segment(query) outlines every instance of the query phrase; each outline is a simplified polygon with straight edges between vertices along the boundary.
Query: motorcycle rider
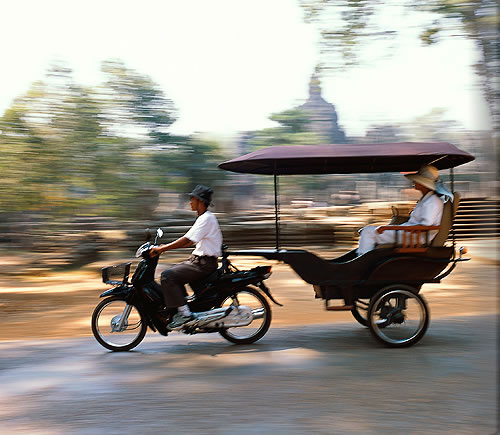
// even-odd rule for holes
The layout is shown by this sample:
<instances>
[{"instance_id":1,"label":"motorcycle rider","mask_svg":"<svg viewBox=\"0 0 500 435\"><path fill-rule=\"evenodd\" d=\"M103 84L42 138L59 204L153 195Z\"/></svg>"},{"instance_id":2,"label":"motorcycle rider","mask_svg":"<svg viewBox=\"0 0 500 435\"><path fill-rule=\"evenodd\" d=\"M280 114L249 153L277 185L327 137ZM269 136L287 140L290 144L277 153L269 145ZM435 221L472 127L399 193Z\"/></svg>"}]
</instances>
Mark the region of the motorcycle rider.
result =
<instances>
[{"instance_id":1,"label":"motorcycle rider","mask_svg":"<svg viewBox=\"0 0 500 435\"><path fill-rule=\"evenodd\" d=\"M167 307L177 307L178 311L168 325L169 329L179 329L194 323L197 316L191 312L185 300L186 293L185 284L203 279L215 271L218 264L218 257L221 256L222 235L216 216L208 210L213 192L212 188L198 184L190 194L189 192L191 209L196 212L198 216L194 224L184 236L170 243L152 247L150 251L150 256L155 256L170 250L197 245L188 260L170 267L161 274L161 287Z\"/></svg>"}]
</instances>

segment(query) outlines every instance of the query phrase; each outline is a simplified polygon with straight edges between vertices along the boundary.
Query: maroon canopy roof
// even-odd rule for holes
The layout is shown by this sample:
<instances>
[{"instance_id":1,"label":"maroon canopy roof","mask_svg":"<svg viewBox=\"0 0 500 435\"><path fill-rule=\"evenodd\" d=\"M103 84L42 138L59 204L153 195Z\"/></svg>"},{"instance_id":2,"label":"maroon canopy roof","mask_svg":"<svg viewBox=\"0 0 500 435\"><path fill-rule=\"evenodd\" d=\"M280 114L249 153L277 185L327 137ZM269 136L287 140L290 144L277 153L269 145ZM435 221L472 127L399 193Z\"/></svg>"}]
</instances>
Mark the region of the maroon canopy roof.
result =
<instances>
[{"instance_id":1,"label":"maroon canopy roof","mask_svg":"<svg viewBox=\"0 0 500 435\"><path fill-rule=\"evenodd\" d=\"M406 172L417 171L423 164L431 164L440 169L445 169L457 166L474 160L473 156L448 143L426 143L405 142L401 143L363 144L307 145L283 146L276 146L264 148L220 164L219 168L230 171L243 173L281 175L362 173L383 172Z\"/></svg>"}]
</instances>

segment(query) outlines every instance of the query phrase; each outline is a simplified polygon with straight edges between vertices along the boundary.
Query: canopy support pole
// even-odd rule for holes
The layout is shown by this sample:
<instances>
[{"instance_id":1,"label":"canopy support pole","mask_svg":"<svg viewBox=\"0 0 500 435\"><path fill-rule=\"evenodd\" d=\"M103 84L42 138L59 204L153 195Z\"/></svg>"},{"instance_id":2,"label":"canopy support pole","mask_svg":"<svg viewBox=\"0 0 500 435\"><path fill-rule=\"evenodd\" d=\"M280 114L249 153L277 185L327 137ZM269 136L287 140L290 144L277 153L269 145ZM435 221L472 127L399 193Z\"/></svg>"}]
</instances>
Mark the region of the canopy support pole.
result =
<instances>
[{"instance_id":1,"label":"canopy support pole","mask_svg":"<svg viewBox=\"0 0 500 435\"><path fill-rule=\"evenodd\" d=\"M274 187L275 209L275 222L276 244L276 250L279 250L280 242L279 218L279 212L278 191L278 183L277 176L278 175L274 174Z\"/></svg>"},{"instance_id":2,"label":"canopy support pole","mask_svg":"<svg viewBox=\"0 0 500 435\"><path fill-rule=\"evenodd\" d=\"M451 191L454 195L455 192L454 185L454 167L450 168L450 183ZM455 231L453 227L452 226L451 232L452 236L453 252L454 254L452 255L455 255L456 244L455 235Z\"/></svg>"}]
</instances>

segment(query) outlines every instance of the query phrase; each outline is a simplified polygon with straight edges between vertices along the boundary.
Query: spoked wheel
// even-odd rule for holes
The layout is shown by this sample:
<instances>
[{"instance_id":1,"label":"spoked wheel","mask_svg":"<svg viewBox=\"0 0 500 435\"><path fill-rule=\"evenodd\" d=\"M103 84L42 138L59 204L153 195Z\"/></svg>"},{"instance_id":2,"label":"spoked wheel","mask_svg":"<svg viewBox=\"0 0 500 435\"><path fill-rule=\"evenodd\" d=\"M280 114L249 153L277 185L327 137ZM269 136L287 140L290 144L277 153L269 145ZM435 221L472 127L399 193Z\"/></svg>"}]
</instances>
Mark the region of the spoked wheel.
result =
<instances>
[{"instance_id":1,"label":"spoked wheel","mask_svg":"<svg viewBox=\"0 0 500 435\"><path fill-rule=\"evenodd\" d=\"M93 333L97 341L106 348L115 351L127 351L137 346L143 340L147 330L147 325L140 311L134 306L129 304L119 296L113 296L102 301L97 305L93 313L91 324Z\"/></svg>"},{"instance_id":2,"label":"spoked wheel","mask_svg":"<svg viewBox=\"0 0 500 435\"><path fill-rule=\"evenodd\" d=\"M369 304L369 300L365 299L358 299L354 302L354 306L351 311L351 312L354 318L362 325L368 327L368 320L367 315Z\"/></svg>"},{"instance_id":3,"label":"spoked wheel","mask_svg":"<svg viewBox=\"0 0 500 435\"><path fill-rule=\"evenodd\" d=\"M394 285L385 288L380 291L372 298L368 311L368 320L370 330L376 339L388 346L393 347L405 347L410 346L418 342L424 335L427 329L429 321L429 313L427 305L423 297L417 294L416 289L405 285Z\"/></svg>"},{"instance_id":4,"label":"spoked wheel","mask_svg":"<svg viewBox=\"0 0 500 435\"><path fill-rule=\"evenodd\" d=\"M263 337L269 329L271 321L271 309L267 300L259 291L251 288L244 288L233 295L227 298L221 303L220 307L239 306L245 306L251 309L254 319L249 325L245 326L226 328L220 330L220 334L227 340L233 343L240 344L251 344Z\"/></svg>"}]
</instances>

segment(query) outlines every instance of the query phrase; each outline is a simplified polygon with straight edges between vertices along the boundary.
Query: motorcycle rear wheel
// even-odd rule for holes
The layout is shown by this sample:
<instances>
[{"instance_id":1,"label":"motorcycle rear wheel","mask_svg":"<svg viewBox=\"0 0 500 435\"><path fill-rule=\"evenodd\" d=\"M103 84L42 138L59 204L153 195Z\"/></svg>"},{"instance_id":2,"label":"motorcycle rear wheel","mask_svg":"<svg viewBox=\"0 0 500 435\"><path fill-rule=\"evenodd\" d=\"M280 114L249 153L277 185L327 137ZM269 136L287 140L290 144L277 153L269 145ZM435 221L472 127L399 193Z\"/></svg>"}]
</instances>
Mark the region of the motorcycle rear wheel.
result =
<instances>
[{"instance_id":1,"label":"motorcycle rear wheel","mask_svg":"<svg viewBox=\"0 0 500 435\"><path fill-rule=\"evenodd\" d=\"M265 296L260 292L252 288L246 287L239 290L232 295L226 298L221 302L220 307L228 307L237 299L239 305L249 306L253 312L258 314L261 318L253 320L249 325L222 329L219 331L222 337L231 342L237 344L250 344L255 342L264 336L267 332L270 326L272 317L270 306ZM257 326L254 325L257 321Z\"/></svg>"},{"instance_id":2,"label":"motorcycle rear wheel","mask_svg":"<svg viewBox=\"0 0 500 435\"><path fill-rule=\"evenodd\" d=\"M133 305L128 304L121 296L112 296L101 301L94 310L91 321L92 331L97 341L104 347L113 351L127 351L132 349L138 345L145 337L147 330L147 325L141 312ZM121 326L119 324L123 315L127 316Z\"/></svg>"}]
</instances>

